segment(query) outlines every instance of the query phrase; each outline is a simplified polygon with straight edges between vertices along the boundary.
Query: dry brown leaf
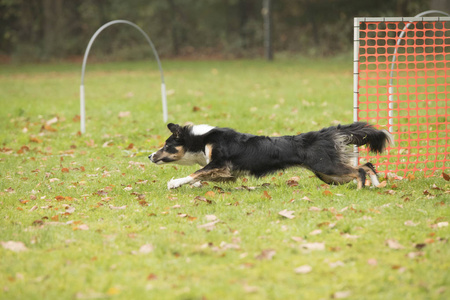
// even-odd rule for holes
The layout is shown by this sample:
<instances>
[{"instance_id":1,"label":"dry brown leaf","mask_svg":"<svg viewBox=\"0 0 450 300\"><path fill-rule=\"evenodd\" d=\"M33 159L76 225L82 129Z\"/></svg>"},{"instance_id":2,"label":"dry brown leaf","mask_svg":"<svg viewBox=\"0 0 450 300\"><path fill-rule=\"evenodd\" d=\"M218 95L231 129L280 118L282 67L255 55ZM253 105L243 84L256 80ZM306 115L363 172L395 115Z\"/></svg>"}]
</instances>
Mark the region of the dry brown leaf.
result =
<instances>
[{"instance_id":1,"label":"dry brown leaf","mask_svg":"<svg viewBox=\"0 0 450 300\"><path fill-rule=\"evenodd\" d=\"M444 171L442 174L442 177L445 179L443 180L450 181L450 175L446 174Z\"/></svg>"},{"instance_id":2,"label":"dry brown leaf","mask_svg":"<svg viewBox=\"0 0 450 300\"><path fill-rule=\"evenodd\" d=\"M296 216L293 216L293 213L296 211L289 211L285 209L281 211L278 214L289 219L292 219Z\"/></svg>"},{"instance_id":3,"label":"dry brown leaf","mask_svg":"<svg viewBox=\"0 0 450 300\"><path fill-rule=\"evenodd\" d=\"M202 228L208 230L206 231L210 231L214 229L215 229L215 224L216 224L221 221L220 220L216 220L216 221L211 222L196 226L198 227L196 228Z\"/></svg>"},{"instance_id":4,"label":"dry brown leaf","mask_svg":"<svg viewBox=\"0 0 450 300\"><path fill-rule=\"evenodd\" d=\"M420 257L425 255L425 253L421 251L416 251L418 252L411 252L406 255L409 258L413 259L417 257Z\"/></svg>"},{"instance_id":5,"label":"dry brown leaf","mask_svg":"<svg viewBox=\"0 0 450 300\"><path fill-rule=\"evenodd\" d=\"M331 191L327 190L325 190L322 194L325 196L332 196L333 194Z\"/></svg>"},{"instance_id":6,"label":"dry brown leaf","mask_svg":"<svg viewBox=\"0 0 450 300\"><path fill-rule=\"evenodd\" d=\"M372 258L368 259L367 263L370 265L375 266L377 265L377 260L375 258Z\"/></svg>"},{"instance_id":7,"label":"dry brown leaf","mask_svg":"<svg viewBox=\"0 0 450 300\"><path fill-rule=\"evenodd\" d=\"M300 245L300 248L310 250L325 250L325 243L315 242L311 243L305 243Z\"/></svg>"},{"instance_id":8,"label":"dry brown leaf","mask_svg":"<svg viewBox=\"0 0 450 300\"><path fill-rule=\"evenodd\" d=\"M317 207L311 207L310 206L309 211L321 211L321 209Z\"/></svg>"},{"instance_id":9,"label":"dry brown leaf","mask_svg":"<svg viewBox=\"0 0 450 300\"><path fill-rule=\"evenodd\" d=\"M306 196L305 195L302 199L301 197L301 200L308 201L308 202L312 202L312 200L309 200L311 199Z\"/></svg>"},{"instance_id":10,"label":"dry brown leaf","mask_svg":"<svg viewBox=\"0 0 450 300\"><path fill-rule=\"evenodd\" d=\"M271 197L270 194L266 191L264 191L263 194L262 198L271 199L272 199L272 195Z\"/></svg>"},{"instance_id":11,"label":"dry brown leaf","mask_svg":"<svg viewBox=\"0 0 450 300\"><path fill-rule=\"evenodd\" d=\"M277 252L273 249L265 249L263 250L262 250L261 254L257 255L256 258L256 259L261 260L271 260L276 253Z\"/></svg>"},{"instance_id":12,"label":"dry brown leaf","mask_svg":"<svg viewBox=\"0 0 450 300\"><path fill-rule=\"evenodd\" d=\"M403 246L397 241L393 239L387 239L385 242L388 247L392 249L399 250L397 249L402 249L405 247Z\"/></svg>"},{"instance_id":13,"label":"dry brown leaf","mask_svg":"<svg viewBox=\"0 0 450 300\"><path fill-rule=\"evenodd\" d=\"M387 181L383 181L377 185L378 188L382 188L386 187L387 183Z\"/></svg>"}]
</instances>

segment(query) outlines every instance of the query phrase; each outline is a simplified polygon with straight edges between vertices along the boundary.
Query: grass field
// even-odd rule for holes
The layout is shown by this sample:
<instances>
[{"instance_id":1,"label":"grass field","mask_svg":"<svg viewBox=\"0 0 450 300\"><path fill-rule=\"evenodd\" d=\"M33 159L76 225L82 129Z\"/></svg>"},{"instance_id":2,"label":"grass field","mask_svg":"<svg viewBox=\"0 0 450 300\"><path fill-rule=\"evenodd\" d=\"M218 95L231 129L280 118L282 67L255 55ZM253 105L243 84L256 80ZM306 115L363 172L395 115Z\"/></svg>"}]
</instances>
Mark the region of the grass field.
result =
<instances>
[{"instance_id":1,"label":"grass field","mask_svg":"<svg viewBox=\"0 0 450 300\"><path fill-rule=\"evenodd\" d=\"M186 176L197 168L173 165L155 166L146 157L162 144L169 133L162 121L159 73L154 62L95 64L88 65L85 81L86 96L87 134L79 134L79 102L80 64L30 65L2 65L0 69L0 249L0 299L330 299L450 299L450 249L449 245L450 183L442 177L425 178L419 174L403 180L389 180L385 187L356 190L356 184L329 187L304 170L288 170L261 179L243 178L232 184L211 184L195 189L185 186L168 192L165 184L173 177ZM187 122L231 127L243 132L268 135L297 133L352 121L352 63L350 57L324 59L280 59L272 63L260 61L163 61L168 93L169 121L183 124ZM286 217L278 213L284 210L289 212Z\"/></svg>"}]
</instances>

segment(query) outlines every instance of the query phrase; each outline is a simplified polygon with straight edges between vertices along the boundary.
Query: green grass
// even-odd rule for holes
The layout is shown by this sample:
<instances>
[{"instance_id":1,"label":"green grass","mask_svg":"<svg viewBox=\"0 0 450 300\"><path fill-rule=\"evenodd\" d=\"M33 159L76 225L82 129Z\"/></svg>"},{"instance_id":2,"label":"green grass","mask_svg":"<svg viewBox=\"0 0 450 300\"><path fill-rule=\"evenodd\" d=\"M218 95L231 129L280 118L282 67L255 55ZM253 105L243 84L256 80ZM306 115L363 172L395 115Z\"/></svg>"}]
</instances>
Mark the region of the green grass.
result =
<instances>
[{"instance_id":1,"label":"green grass","mask_svg":"<svg viewBox=\"0 0 450 300\"><path fill-rule=\"evenodd\" d=\"M449 219L449 182L440 177L425 178L419 174L411 180L389 181L385 188L357 190L355 183L334 187L326 186L305 170L288 170L257 180L253 178L240 179L235 184L211 184L198 189L187 187L168 191L165 184L173 177L182 177L194 171L195 167L151 165L146 156L161 145L169 133L162 121L159 73L154 62L88 64L85 82L86 96L87 134L79 135L79 102L80 64L30 65L3 65L0 69L0 241L23 242L27 250L19 253L0 246L0 288L3 299L79 299L102 298L125 299L316 299L340 298L355 299L449 299L450 274ZM351 57L328 59L283 59L270 63L259 61L163 61L168 93L169 122L191 122L231 127L243 132L266 134L294 134L352 120L352 68ZM220 221L209 231L199 226L214 220L213 214ZM307 264L313 269L308 273L299 275L294 269ZM310 243L324 243L324 250L304 249ZM300 176L299 186L289 186L286 182L293 176ZM277 214L284 209L295 212L292 220ZM399 249L386 244L392 239L403 246ZM152 245L149 253L140 252L142 245ZM130 112L129 116L119 118L120 112ZM242 186L255 189L236 189Z\"/></svg>"}]
</instances>

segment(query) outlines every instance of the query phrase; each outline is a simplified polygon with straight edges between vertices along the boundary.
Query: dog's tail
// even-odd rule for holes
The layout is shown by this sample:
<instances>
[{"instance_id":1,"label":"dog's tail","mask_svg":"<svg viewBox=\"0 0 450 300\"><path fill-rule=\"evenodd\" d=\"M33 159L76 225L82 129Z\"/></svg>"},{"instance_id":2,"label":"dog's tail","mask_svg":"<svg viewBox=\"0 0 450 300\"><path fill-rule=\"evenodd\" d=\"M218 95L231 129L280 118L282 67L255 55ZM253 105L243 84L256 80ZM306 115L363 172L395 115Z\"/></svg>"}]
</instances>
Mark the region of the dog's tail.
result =
<instances>
[{"instance_id":1,"label":"dog's tail","mask_svg":"<svg viewBox=\"0 0 450 300\"><path fill-rule=\"evenodd\" d=\"M353 144L357 146L368 145L369 151L376 152L383 152L389 144L394 144L394 139L391 133L386 130L379 130L375 128L371 125L367 123L361 122L356 122L349 125L338 125L336 128L339 136L343 137L344 143L348 145Z\"/></svg>"}]
</instances>

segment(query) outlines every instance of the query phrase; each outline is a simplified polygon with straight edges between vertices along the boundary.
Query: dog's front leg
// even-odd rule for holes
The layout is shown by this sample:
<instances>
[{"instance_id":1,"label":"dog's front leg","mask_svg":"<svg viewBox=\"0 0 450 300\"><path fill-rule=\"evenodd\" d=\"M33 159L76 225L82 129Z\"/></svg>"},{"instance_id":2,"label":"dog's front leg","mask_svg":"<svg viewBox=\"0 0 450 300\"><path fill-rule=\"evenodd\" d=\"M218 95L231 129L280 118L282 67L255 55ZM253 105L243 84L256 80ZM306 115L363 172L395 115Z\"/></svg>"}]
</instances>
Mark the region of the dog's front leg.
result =
<instances>
[{"instance_id":1,"label":"dog's front leg","mask_svg":"<svg viewBox=\"0 0 450 300\"><path fill-rule=\"evenodd\" d=\"M200 186L196 184L202 180L207 181L224 181L228 180L233 179L231 172L229 167L223 166L217 166L211 163L203 168L186 177L175 179L170 180L168 183L168 189L172 189L177 188L185 184L190 184L196 186Z\"/></svg>"},{"instance_id":2,"label":"dog's front leg","mask_svg":"<svg viewBox=\"0 0 450 300\"><path fill-rule=\"evenodd\" d=\"M167 185L168 189L174 189L179 187L185 184L194 184L198 182L200 180L196 180L192 175L189 175L189 176L181 178L173 179L170 180Z\"/></svg>"}]
</instances>

